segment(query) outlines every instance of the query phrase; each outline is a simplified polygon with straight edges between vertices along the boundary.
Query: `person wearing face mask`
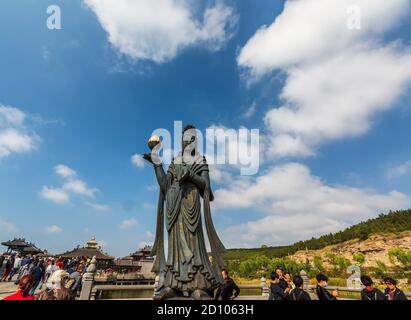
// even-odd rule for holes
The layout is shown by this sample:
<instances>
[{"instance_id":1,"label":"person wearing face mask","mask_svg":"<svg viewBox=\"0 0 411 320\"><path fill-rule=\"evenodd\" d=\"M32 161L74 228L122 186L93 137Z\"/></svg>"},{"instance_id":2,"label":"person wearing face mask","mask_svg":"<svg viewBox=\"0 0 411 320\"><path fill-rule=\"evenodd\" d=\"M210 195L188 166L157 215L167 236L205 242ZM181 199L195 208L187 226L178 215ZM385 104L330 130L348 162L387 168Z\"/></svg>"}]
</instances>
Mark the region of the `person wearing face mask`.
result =
<instances>
[{"instance_id":1,"label":"person wearing face mask","mask_svg":"<svg viewBox=\"0 0 411 320\"><path fill-rule=\"evenodd\" d=\"M318 274L316 277L317 282L316 291L317 296L319 300L337 300L338 292L335 290L331 293L326 289L327 285L328 277L323 274Z\"/></svg>"}]
</instances>

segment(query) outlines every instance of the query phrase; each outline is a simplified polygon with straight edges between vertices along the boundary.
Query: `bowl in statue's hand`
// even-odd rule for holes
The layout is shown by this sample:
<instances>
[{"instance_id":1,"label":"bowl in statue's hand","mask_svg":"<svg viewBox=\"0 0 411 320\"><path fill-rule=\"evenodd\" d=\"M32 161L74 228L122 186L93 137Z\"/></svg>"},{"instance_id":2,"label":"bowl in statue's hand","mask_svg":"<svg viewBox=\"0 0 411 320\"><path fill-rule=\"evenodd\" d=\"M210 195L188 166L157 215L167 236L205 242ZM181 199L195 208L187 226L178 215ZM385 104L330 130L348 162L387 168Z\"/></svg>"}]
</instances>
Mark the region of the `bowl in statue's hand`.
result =
<instances>
[{"instance_id":1,"label":"bowl in statue's hand","mask_svg":"<svg viewBox=\"0 0 411 320\"><path fill-rule=\"evenodd\" d=\"M161 143L160 137L156 135L153 135L148 141L148 146L151 150L156 146Z\"/></svg>"}]
</instances>

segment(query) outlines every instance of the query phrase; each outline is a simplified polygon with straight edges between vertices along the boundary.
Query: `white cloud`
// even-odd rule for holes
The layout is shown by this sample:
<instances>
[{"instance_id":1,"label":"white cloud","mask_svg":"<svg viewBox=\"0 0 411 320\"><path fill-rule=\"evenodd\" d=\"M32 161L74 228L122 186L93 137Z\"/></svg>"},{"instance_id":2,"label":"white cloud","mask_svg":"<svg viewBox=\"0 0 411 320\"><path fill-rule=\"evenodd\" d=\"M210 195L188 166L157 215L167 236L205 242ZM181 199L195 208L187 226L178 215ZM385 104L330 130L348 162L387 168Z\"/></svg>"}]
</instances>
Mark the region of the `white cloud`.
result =
<instances>
[{"instance_id":1,"label":"white cloud","mask_svg":"<svg viewBox=\"0 0 411 320\"><path fill-rule=\"evenodd\" d=\"M265 216L261 219L249 222L229 228L221 233L227 235L226 240L231 244L236 245L234 240L236 235L242 239L241 245L251 246L263 243L287 243L330 232L335 232L345 227L389 210L402 209L408 207L411 203L411 199L397 191L382 194L372 190L367 190L339 185L334 186L326 183L317 176L313 176L306 166L295 163L286 163L272 168L264 174L256 178L240 177L232 180L231 184L228 188L216 190L213 205L216 210L251 209L259 211Z\"/></svg>"},{"instance_id":2,"label":"white cloud","mask_svg":"<svg viewBox=\"0 0 411 320\"><path fill-rule=\"evenodd\" d=\"M30 151L34 148L34 144L33 137L27 134L25 134L16 129L8 128L10 129L0 130L0 158L10 155L12 153L24 153Z\"/></svg>"},{"instance_id":3,"label":"white cloud","mask_svg":"<svg viewBox=\"0 0 411 320\"><path fill-rule=\"evenodd\" d=\"M254 101L251 106L245 110L246 111L242 114L242 118L247 119L253 116L255 113L257 109L257 105Z\"/></svg>"},{"instance_id":4,"label":"white cloud","mask_svg":"<svg viewBox=\"0 0 411 320\"><path fill-rule=\"evenodd\" d=\"M281 106L270 109L264 117L269 145L264 160L273 161L280 157L315 155L317 147L329 140L360 136L369 130L376 115L394 107L397 100L406 92L411 81L411 50L399 41L384 45L383 34L396 26L409 8L409 0L384 1L380 0L290 0L285 2L284 10L270 26L263 26L253 35L239 53L238 63L251 83L271 75L277 69L285 79L280 95ZM382 212L410 207L411 199L396 190L386 193L340 185L332 185L312 174L305 165L294 163L286 163L271 168L257 177L246 177L232 178L231 185L215 191L214 208L218 210L254 210L260 213L261 217L228 228L221 233L229 246L258 246L263 243L284 244L336 231ZM361 29L351 29L347 27L352 17L352 8L360 9Z\"/></svg>"},{"instance_id":5,"label":"white cloud","mask_svg":"<svg viewBox=\"0 0 411 320\"><path fill-rule=\"evenodd\" d=\"M299 156L312 156L315 154L311 148L311 147L306 145L303 141L301 137L294 137L289 134L280 134L276 135L269 135L268 138L271 143L269 145L267 150L268 156L274 157ZM269 119L269 113L266 118Z\"/></svg>"},{"instance_id":6,"label":"white cloud","mask_svg":"<svg viewBox=\"0 0 411 320\"><path fill-rule=\"evenodd\" d=\"M259 247L263 244L274 245L289 245L295 241L304 240L339 231L349 226L349 225L337 219L324 218L317 215L302 214L288 217L278 216L268 216L259 220L251 221L238 225L233 226L226 229L222 232L224 243L229 247L242 248Z\"/></svg>"},{"instance_id":7,"label":"white cloud","mask_svg":"<svg viewBox=\"0 0 411 320\"><path fill-rule=\"evenodd\" d=\"M6 233L14 233L18 230L17 229L13 223L3 220L0 217L0 230Z\"/></svg>"},{"instance_id":8,"label":"white cloud","mask_svg":"<svg viewBox=\"0 0 411 320\"><path fill-rule=\"evenodd\" d=\"M289 69L286 83L282 91L281 96L285 103L281 108L272 109L266 114L265 122L273 136L271 154L276 155L287 155L284 150L288 151L288 155L308 155L313 152L312 147L331 139L360 136L369 130L374 116L395 106L394 101L405 92L411 78L411 56L409 52L399 53L394 46L368 51L347 49L343 52L313 64ZM295 148L289 148L290 141L296 142ZM284 137L290 140L284 141Z\"/></svg>"},{"instance_id":9,"label":"white cloud","mask_svg":"<svg viewBox=\"0 0 411 320\"><path fill-rule=\"evenodd\" d=\"M388 179L392 179L407 175L408 174L411 172L411 160L409 161L407 161L402 164L388 169L387 173L387 177Z\"/></svg>"},{"instance_id":10,"label":"white cloud","mask_svg":"<svg viewBox=\"0 0 411 320\"><path fill-rule=\"evenodd\" d=\"M93 198L95 193L99 191L98 189L94 188L89 188L85 182L81 180L75 179L77 180L71 180L64 184L62 188L67 191L70 192L78 194L86 197Z\"/></svg>"},{"instance_id":11,"label":"white cloud","mask_svg":"<svg viewBox=\"0 0 411 320\"><path fill-rule=\"evenodd\" d=\"M25 126L26 114L18 108L6 106L0 104L0 158L8 156L14 153L26 153L35 149L39 140L38 136L34 133L29 133Z\"/></svg>"},{"instance_id":12,"label":"white cloud","mask_svg":"<svg viewBox=\"0 0 411 320\"><path fill-rule=\"evenodd\" d=\"M158 191L159 189L158 185L150 185L146 187L147 191L152 192Z\"/></svg>"},{"instance_id":13,"label":"white cloud","mask_svg":"<svg viewBox=\"0 0 411 320\"><path fill-rule=\"evenodd\" d=\"M133 227L137 225L137 221L133 218L129 218L131 219L126 219L121 222L120 227L122 229L128 229Z\"/></svg>"},{"instance_id":14,"label":"white cloud","mask_svg":"<svg viewBox=\"0 0 411 320\"><path fill-rule=\"evenodd\" d=\"M262 26L248 41L239 54L238 61L239 65L250 69L254 75L259 76L273 70L311 61L349 48L355 43L368 43L373 42L375 38L397 24L402 16L406 15L411 3L407 0L394 0L390 1L380 0L300 0L298 1L286 1L282 12L270 26ZM354 16L349 9L355 7L359 8L361 22L360 29L349 29L348 24Z\"/></svg>"},{"instance_id":15,"label":"white cloud","mask_svg":"<svg viewBox=\"0 0 411 320\"><path fill-rule=\"evenodd\" d=\"M47 226L46 230L48 233L55 234L63 232L63 229L60 227L56 225L53 225L48 227Z\"/></svg>"},{"instance_id":16,"label":"white cloud","mask_svg":"<svg viewBox=\"0 0 411 320\"><path fill-rule=\"evenodd\" d=\"M209 168L209 174L211 182L212 183L221 183L225 182L230 181L231 177L231 176L230 172L226 171L224 166L218 165L210 165Z\"/></svg>"},{"instance_id":17,"label":"white cloud","mask_svg":"<svg viewBox=\"0 0 411 320\"><path fill-rule=\"evenodd\" d=\"M146 202L144 203L143 204L143 208L146 209L151 210L155 208L155 206L151 203Z\"/></svg>"},{"instance_id":18,"label":"white cloud","mask_svg":"<svg viewBox=\"0 0 411 320\"><path fill-rule=\"evenodd\" d=\"M59 204L64 204L68 202L69 200L69 194L65 191L59 188L58 188L43 186L42 191L41 189L40 195L45 199L53 202Z\"/></svg>"},{"instance_id":19,"label":"white cloud","mask_svg":"<svg viewBox=\"0 0 411 320\"><path fill-rule=\"evenodd\" d=\"M100 204L92 203L87 202L87 205L92 208L98 211L109 211L111 209L109 205L104 204Z\"/></svg>"},{"instance_id":20,"label":"white cloud","mask_svg":"<svg viewBox=\"0 0 411 320\"><path fill-rule=\"evenodd\" d=\"M147 238L151 240L154 240L155 236L155 234L149 231L146 231L145 236Z\"/></svg>"},{"instance_id":21,"label":"white cloud","mask_svg":"<svg viewBox=\"0 0 411 320\"><path fill-rule=\"evenodd\" d=\"M26 117L26 114L22 111L20 109L8 106L0 105L0 126L19 126L23 125L23 123Z\"/></svg>"},{"instance_id":22,"label":"white cloud","mask_svg":"<svg viewBox=\"0 0 411 320\"><path fill-rule=\"evenodd\" d=\"M61 164L54 167L56 174L63 178L64 182L65 181L61 187L53 187L43 186L43 187L40 193L41 196L46 199L52 201L56 203L63 204L67 203L70 199L70 195L74 194L82 196L88 198L94 198L96 193L100 190L96 188L90 188L85 181L73 177L77 176L76 171L65 165ZM87 203L89 206L93 206L95 210L100 210L102 211L107 209L107 207L102 205L92 204Z\"/></svg>"},{"instance_id":23,"label":"white cloud","mask_svg":"<svg viewBox=\"0 0 411 320\"><path fill-rule=\"evenodd\" d=\"M157 63L162 63L173 59L182 49L194 45L201 45L212 50L217 50L230 38L237 19L231 7L226 6L219 2L213 7L206 9L203 15L202 21L195 18L193 2L186 0L115 0L84 0L85 4L95 13L100 23L107 33L109 42L122 53L136 60L151 60Z\"/></svg>"},{"instance_id":24,"label":"white cloud","mask_svg":"<svg viewBox=\"0 0 411 320\"><path fill-rule=\"evenodd\" d=\"M145 161L140 154L135 154L131 157L131 161L133 165L139 168L143 168L145 164L144 163Z\"/></svg>"},{"instance_id":25,"label":"white cloud","mask_svg":"<svg viewBox=\"0 0 411 320\"><path fill-rule=\"evenodd\" d=\"M75 171L67 166L65 165L60 164L55 167L55 172L59 175L64 178L72 177L76 175L76 171Z\"/></svg>"},{"instance_id":26,"label":"white cloud","mask_svg":"<svg viewBox=\"0 0 411 320\"><path fill-rule=\"evenodd\" d=\"M108 243L107 242L103 240L99 240L98 243L98 245L102 248L104 248L108 246Z\"/></svg>"},{"instance_id":27,"label":"white cloud","mask_svg":"<svg viewBox=\"0 0 411 320\"><path fill-rule=\"evenodd\" d=\"M409 7L409 0L384 1L380 0L334 0L301 0L299 1L287 1L283 11L270 26L264 26L252 37L242 49L238 58L239 65L247 69L254 80L277 69L284 72L286 79L280 95L282 105L269 111L265 118L271 144L268 156L272 158L291 156L310 156L315 154L316 147L329 140L360 136L369 130L376 115L394 107L396 102L407 90L411 81L411 49L397 43L384 45L381 36L397 24ZM361 26L360 30L347 28L349 17L346 10L354 5L360 9Z\"/></svg>"}]
</instances>

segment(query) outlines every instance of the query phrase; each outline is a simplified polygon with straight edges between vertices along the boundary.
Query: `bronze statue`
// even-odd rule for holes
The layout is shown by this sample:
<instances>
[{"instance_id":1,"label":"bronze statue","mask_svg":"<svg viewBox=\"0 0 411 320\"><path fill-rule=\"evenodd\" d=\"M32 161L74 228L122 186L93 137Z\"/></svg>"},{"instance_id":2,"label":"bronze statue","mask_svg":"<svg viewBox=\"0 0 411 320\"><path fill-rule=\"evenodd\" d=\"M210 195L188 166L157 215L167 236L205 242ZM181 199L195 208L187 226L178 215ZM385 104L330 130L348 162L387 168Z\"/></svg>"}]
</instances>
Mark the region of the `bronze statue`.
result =
<instances>
[{"instance_id":1,"label":"bronze statue","mask_svg":"<svg viewBox=\"0 0 411 320\"><path fill-rule=\"evenodd\" d=\"M156 256L152 271L160 275L159 287L154 295L154 299L162 300L181 296L196 299L209 299L213 294L213 290L221 284L220 268L224 267L224 262L221 254L225 249L216 232L211 218L210 203L213 199L213 194L211 190L208 165L205 158L198 153L196 130L192 125L184 127L182 142L182 151L173 159L166 174L158 158L157 152L160 142L159 138L155 136L149 140L149 146L152 150L152 154L144 154L144 158L154 165L155 172L160 189L157 212L157 221L156 236L152 254ZM213 259L210 259L207 252L204 238L201 211L201 197L203 201L204 219ZM164 212L166 229L168 234L168 253L166 259L164 252Z\"/></svg>"}]
</instances>

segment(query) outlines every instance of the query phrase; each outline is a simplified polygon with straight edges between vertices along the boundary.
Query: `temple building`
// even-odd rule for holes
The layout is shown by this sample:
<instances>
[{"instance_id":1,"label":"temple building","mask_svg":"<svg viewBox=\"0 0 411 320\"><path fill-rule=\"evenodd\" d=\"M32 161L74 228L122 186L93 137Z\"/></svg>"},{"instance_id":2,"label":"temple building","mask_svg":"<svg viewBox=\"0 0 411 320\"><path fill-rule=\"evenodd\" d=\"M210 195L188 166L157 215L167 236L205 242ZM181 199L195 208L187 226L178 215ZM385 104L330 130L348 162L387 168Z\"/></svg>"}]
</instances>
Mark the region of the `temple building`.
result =
<instances>
[{"instance_id":1,"label":"temple building","mask_svg":"<svg viewBox=\"0 0 411 320\"><path fill-rule=\"evenodd\" d=\"M24 247L22 251L21 250L22 255L44 255L45 252L37 247L33 243L29 243L28 246Z\"/></svg>"},{"instance_id":2,"label":"temple building","mask_svg":"<svg viewBox=\"0 0 411 320\"><path fill-rule=\"evenodd\" d=\"M26 242L25 238L13 238L15 239L1 243L2 245L7 247L8 248L6 252L7 253L11 253L15 252L19 253L24 256L25 255L44 255L48 251L39 249L34 243Z\"/></svg>"},{"instance_id":3,"label":"temple building","mask_svg":"<svg viewBox=\"0 0 411 320\"><path fill-rule=\"evenodd\" d=\"M7 247L7 253L16 252L21 252L24 248L28 246L28 242L27 244L24 238L13 238L15 239L4 242L0 243L4 246Z\"/></svg>"},{"instance_id":4,"label":"temple building","mask_svg":"<svg viewBox=\"0 0 411 320\"><path fill-rule=\"evenodd\" d=\"M56 255L57 257L68 258L78 258L76 257L92 258L94 255L96 258L98 267L103 268L111 266L112 262L113 262L115 258L103 252L97 241L95 237L87 242L85 247L78 246L74 249L61 254Z\"/></svg>"},{"instance_id":5,"label":"temple building","mask_svg":"<svg viewBox=\"0 0 411 320\"><path fill-rule=\"evenodd\" d=\"M153 265L154 259L150 254L152 249L152 246L144 246L144 247L133 253L123 258L119 259L115 261L116 268L119 273L126 274L132 273L139 274L147 276L151 278L153 274L152 274L151 270Z\"/></svg>"}]
</instances>

